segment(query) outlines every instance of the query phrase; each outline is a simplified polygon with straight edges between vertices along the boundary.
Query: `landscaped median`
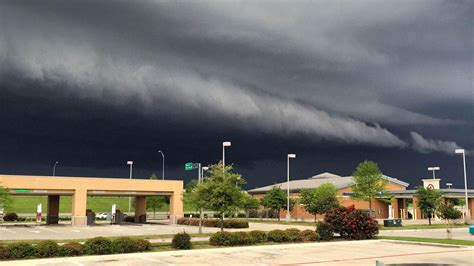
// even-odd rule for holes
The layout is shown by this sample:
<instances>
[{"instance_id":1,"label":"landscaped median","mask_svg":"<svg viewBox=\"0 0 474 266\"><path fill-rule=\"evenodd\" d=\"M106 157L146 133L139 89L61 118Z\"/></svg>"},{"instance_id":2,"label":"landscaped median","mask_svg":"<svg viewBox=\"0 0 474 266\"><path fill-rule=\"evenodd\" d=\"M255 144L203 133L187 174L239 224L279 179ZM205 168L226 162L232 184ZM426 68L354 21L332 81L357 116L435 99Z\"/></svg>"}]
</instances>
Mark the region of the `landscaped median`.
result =
<instances>
[{"instance_id":1,"label":"landscaped median","mask_svg":"<svg viewBox=\"0 0 474 266\"><path fill-rule=\"evenodd\" d=\"M226 228L249 228L249 224L248 221L244 220L236 219L227 219L223 221L223 227ZM181 218L177 220L177 224L185 225L198 226L199 224L199 218ZM202 226L207 227L221 227L221 220L215 219L202 219Z\"/></svg>"}]
</instances>

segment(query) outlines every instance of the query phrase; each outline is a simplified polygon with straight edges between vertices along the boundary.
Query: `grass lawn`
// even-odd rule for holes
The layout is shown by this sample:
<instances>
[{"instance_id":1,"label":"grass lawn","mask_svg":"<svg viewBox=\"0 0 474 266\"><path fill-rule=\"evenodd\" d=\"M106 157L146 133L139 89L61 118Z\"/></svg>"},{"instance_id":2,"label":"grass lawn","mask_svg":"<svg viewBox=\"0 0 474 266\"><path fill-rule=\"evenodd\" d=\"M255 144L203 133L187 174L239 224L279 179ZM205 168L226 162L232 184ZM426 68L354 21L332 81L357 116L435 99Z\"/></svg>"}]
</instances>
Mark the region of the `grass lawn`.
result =
<instances>
[{"instance_id":1,"label":"grass lawn","mask_svg":"<svg viewBox=\"0 0 474 266\"><path fill-rule=\"evenodd\" d=\"M474 246L474 241L465 240L449 239L441 239L427 238L411 237L407 237L387 236L378 236L377 239L399 240L404 241L420 242L427 243L444 244L461 245L470 246Z\"/></svg>"},{"instance_id":2,"label":"grass lawn","mask_svg":"<svg viewBox=\"0 0 474 266\"><path fill-rule=\"evenodd\" d=\"M431 225L421 224L419 225L406 225L399 227L388 227L380 226L379 229L382 230L401 230L420 229L446 229L448 225L444 224L433 224ZM468 226L469 225L461 224L457 224L451 227L454 228L467 228Z\"/></svg>"},{"instance_id":3,"label":"grass lawn","mask_svg":"<svg viewBox=\"0 0 474 266\"><path fill-rule=\"evenodd\" d=\"M12 196L13 203L7 211L7 212L24 213L36 213L36 208L37 204L42 203L43 209L43 213L47 213L47 196ZM88 197L87 202L87 208L92 210L97 213L104 212L111 212L111 207L113 204L117 204L117 208L123 211L128 211L128 197ZM60 213L71 213L71 204L72 196L60 196ZM163 205L160 209L157 209L157 212L164 211L168 211L168 206ZM134 211L133 196L131 210ZM187 212L188 207L184 206Z\"/></svg>"},{"instance_id":4,"label":"grass lawn","mask_svg":"<svg viewBox=\"0 0 474 266\"><path fill-rule=\"evenodd\" d=\"M315 224L314 222L302 221L293 221L287 222L283 220L277 221L279 220L264 220L252 219L248 219L248 222L257 223L261 223L280 224L292 225L309 226L315 226Z\"/></svg>"}]
</instances>

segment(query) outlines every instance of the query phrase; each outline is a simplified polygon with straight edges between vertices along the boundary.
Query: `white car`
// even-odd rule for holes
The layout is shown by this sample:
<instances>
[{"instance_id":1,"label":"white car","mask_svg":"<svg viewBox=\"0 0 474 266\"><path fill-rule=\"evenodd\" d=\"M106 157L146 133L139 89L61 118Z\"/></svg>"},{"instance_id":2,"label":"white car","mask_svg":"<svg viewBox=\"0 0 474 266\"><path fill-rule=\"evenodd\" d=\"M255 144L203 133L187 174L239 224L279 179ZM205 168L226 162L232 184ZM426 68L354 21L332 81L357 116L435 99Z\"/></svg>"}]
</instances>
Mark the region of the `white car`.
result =
<instances>
[{"instance_id":1,"label":"white car","mask_svg":"<svg viewBox=\"0 0 474 266\"><path fill-rule=\"evenodd\" d=\"M103 220L107 219L108 215L109 214L104 212L102 213L96 214L96 219L105 219Z\"/></svg>"}]
</instances>

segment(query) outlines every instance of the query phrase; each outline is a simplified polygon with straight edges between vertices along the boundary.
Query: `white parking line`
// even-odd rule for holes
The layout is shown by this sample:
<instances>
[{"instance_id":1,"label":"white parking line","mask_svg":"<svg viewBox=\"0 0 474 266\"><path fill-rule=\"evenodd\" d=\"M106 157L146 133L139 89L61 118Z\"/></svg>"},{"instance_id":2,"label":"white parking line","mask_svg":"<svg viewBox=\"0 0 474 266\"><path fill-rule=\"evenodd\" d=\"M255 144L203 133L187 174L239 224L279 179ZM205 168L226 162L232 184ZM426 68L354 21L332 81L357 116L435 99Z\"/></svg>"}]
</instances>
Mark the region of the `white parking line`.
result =
<instances>
[{"instance_id":1,"label":"white parking line","mask_svg":"<svg viewBox=\"0 0 474 266\"><path fill-rule=\"evenodd\" d=\"M15 233L17 232L4 228L0 228L1 230L11 233Z\"/></svg>"},{"instance_id":2,"label":"white parking line","mask_svg":"<svg viewBox=\"0 0 474 266\"><path fill-rule=\"evenodd\" d=\"M59 233L59 231L57 231L50 229L39 227L37 228L39 229L50 232Z\"/></svg>"},{"instance_id":3,"label":"white parking line","mask_svg":"<svg viewBox=\"0 0 474 266\"><path fill-rule=\"evenodd\" d=\"M80 233L80 230L70 230L71 232Z\"/></svg>"},{"instance_id":4,"label":"white parking line","mask_svg":"<svg viewBox=\"0 0 474 266\"><path fill-rule=\"evenodd\" d=\"M39 234L40 233L42 232L38 231L34 230L35 231L28 231L30 232Z\"/></svg>"}]
</instances>

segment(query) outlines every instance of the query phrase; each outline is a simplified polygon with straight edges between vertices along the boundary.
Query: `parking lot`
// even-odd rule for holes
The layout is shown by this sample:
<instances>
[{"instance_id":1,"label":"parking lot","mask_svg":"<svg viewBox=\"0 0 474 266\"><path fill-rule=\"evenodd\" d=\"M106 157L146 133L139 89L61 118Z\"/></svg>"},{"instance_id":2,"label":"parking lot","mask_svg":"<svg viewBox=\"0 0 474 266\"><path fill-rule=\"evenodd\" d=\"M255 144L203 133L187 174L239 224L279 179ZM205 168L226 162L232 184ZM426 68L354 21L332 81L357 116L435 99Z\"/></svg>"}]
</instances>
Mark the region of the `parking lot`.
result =
<instances>
[{"instance_id":1,"label":"parking lot","mask_svg":"<svg viewBox=\"0 0 474 266\"><path fill-rule=\"evenodd\" d=\"M91 256L8 262L3 264L16 265L152 265L224 265L280 265L375 265L377 260L386 265L407 263L411 265L416 264L429 263L459 265L471 265L474 260L474 247L464 247L408 243L384 240L367 240L365 241L350 241L323 243L289 244L281 245L225 248L196 250L141 253L117 255Z\"/></svg>"},{"instance_id":2,"label":"parking lot","mask_svg":"<svg viewBox=\"0 0 474 266\"><path fill-rule=\"evenodd\" d=\"M102 225L74 227L69 225L41 226L30 225L28 226L0 226L0 240L30 240L53 239L57 240L66 239L81 239L90 238L98 236L110 237L115 236L133 236L156 235L162 235L173 234L184 231L188 233L198 233L198 226L172 225L164 223L162 224L145 224L113 225ZM250 223L250 228L246 229L226 229L226 231L245 230L267 230L293 228L306 229L312 227L274 224ZM203 233L211 233L219 231L219 228L215 228L203 227Z\"/></svg>"}]
</instances>

